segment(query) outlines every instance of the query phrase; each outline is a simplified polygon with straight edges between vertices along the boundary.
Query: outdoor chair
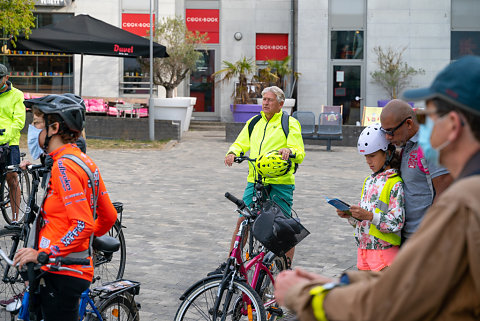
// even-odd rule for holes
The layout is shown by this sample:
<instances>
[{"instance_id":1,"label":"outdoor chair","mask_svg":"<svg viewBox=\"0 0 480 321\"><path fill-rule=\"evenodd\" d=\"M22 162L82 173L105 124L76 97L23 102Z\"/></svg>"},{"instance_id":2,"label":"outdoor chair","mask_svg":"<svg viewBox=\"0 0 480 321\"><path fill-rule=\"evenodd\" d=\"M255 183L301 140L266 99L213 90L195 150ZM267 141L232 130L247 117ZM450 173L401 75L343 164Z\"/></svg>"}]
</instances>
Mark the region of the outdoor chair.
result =
<instances>
[{"instance_id":1,"label":"outdoor chair","mask_svg":"<svg viewBox=\"0 0 480 321\"><path fill-rule=\"evenodd\" d=\"M342 113L321 113L319 116L318 128L316 134L316 139L323 140L327 140L327 151L331 151L331 140L343 140L342 131Z\"/></svg>"},{"instance_id":2,"label":"outdoor chair","mask_svg":"<svg viewBox=\"0 0 480 321\"><path fill-rule=\"evenodd\" d=\"M342 115L343 115L343 105L336 105L338 106L332 105L330 106L326 105L322 105L321 108L321 113L338 113Z\"/></svg>"},{"instance_id":3,"label":"outdoor chair","mask_svg":"<svg viewBox=\"0 0 480 321\"><path fill-rule=\"evenodd\" d=\"M300 123L301 127L301 133L304 138L312 136L315 134L315 114L312 112L295 111L292 116L293 117L297 119Z\"/></svg>"}]
</instances>

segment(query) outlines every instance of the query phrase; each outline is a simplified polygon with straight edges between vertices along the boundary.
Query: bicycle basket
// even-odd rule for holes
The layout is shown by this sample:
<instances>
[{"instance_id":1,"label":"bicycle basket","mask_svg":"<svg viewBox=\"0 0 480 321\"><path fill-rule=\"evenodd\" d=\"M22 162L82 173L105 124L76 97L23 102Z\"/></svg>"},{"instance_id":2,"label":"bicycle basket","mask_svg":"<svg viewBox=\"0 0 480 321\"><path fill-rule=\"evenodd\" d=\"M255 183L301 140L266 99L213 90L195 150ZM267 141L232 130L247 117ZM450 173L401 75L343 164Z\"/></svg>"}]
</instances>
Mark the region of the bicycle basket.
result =
<instances>
[{"instance_id":1,"label":"bicycle basket","mask_svg":"<svg viewBox=\"0 0 480 321\"><path fill-rule=\"evenodd\" d=\"M255 238L265 246L270 251L278 256L282 256L311 233L299 222L298 218L286 217L283 211L279 205L272 201L268 201L264 204L260 214L255 221L252 228L252 232Z\"/></svg>"}]
</instances>

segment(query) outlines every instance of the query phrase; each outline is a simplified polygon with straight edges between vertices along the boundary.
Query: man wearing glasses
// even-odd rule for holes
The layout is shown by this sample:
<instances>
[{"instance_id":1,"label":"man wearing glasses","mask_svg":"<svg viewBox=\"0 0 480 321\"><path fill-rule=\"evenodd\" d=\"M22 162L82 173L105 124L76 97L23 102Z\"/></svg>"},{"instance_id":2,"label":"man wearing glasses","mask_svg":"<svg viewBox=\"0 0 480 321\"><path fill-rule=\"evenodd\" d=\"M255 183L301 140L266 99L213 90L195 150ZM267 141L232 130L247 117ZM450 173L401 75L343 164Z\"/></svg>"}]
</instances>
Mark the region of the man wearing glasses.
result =
<instances>
[{"instance_id":1,"label":"man wearing glasses","mask_svg":"<svg viewBox=\"0 0 480 321\"><path fill-rule=\"evenodd\" d=\"M401 175L404 182L405 200L405 225L402 231L402 243L409 239L417 229L426 211L433 201L435 197L442 193L445 188L451 183L451 177L446 169L431 161L424 157L418 149L418 137L419 125L416 119L415 111L404 101L396 99L389 102L383 109L380 117L382 126L381 129L385 134L387 139L393 144L402 148Z\"/></svg>"},{"instance_id":2,"label":"man wearing glasses","mask_svg":"<svg viewBox=\"0 0 480 321\"><path fill-rule=\"evenodd\" d=\"M400 320L419 321L456 320L469 321L480 320L480 124L480 57L468 56L455 61L439 73L430 87L406 91L403 96L409 100L425 99L427 108L419 117L421 122L425 120L425 125L420 128L420 141L428 159L434 162L438 161L447 168L455 180L428 210L418 230L397 255L392 265L386 270L381 272L347 271L337 280L298 269L280 272L275 283L275 297L278 303L295 311L300 321L369 320L393 321Z\"/></svg>"}]
</instances>

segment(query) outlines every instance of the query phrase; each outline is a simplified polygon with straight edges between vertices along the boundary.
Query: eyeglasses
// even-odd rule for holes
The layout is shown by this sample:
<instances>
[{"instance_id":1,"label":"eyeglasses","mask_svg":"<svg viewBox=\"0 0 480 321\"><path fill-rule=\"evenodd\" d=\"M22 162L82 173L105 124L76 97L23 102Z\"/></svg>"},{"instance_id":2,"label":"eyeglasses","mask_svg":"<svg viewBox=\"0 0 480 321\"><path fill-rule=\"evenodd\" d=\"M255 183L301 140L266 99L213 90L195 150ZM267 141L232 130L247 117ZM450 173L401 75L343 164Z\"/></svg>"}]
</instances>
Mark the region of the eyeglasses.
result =
<instances>
[{"instance_id":1,"label":"eyeglasses","mask_svg":"<svg viewBox=\"0 0 480 321\"><path fill-rule=\"evenodd\" d=\"M410 117L405 118L400 124L395 127L391 129L386 129L382 127L380 129L382 132L390 136L394 136L395 131L397 131L408 119L412 119L412 116L408 116Z\"/></svg>"}]
</instances>

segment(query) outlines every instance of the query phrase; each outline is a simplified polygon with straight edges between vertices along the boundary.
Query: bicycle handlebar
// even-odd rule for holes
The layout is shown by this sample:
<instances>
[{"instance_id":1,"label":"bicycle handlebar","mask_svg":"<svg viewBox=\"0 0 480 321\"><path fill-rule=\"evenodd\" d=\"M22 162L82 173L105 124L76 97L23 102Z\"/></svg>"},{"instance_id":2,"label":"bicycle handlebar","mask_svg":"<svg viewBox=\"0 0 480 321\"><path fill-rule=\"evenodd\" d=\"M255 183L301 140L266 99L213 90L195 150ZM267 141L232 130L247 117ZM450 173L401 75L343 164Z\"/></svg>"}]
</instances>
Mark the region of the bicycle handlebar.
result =
<instances>
[{"instance_id":1,"label":"bicycle handlebar","mask_svg":"<svg viewBox=\"0 0 480 321\"><path fill-rule=\"evenodd\" d=\"M40 265L44 265L53 271L70 271L82 274L84 272L63 266L61 265L90 265L90 260L86 259L77 258L59 257L53 258L48 258L48 263L55 263L53 264L38 264ZM1 248L0 250L0 256L8 265L13 266L13 262ZM17 266L18 268L18 263Z\"/></svg>"},{"instance_id":2,"label":"bicycle handlebar","mask_svg":"<svg viewBox=\"0 0 480 321\"><path fill-rule=\"evenodd\" d=\"M242 163L245 160L247 160L251 162L255 162L256 160L256 158L249 158L248 156L244 156L242 152L240 155L241 156L235 156L234 158L234 162L238 163ZM296 158L296 154L290 154L289 157L289 159Z\"/></svg>"},{"instance_id":3,"label":"bicycle handlebar","mask_svg":"<svg viewBox=\"0 0 480 321\"><path fill-rule=\"evenodd\" d=\"M240 210L243 210L245 207L246 206L243 200L240 200L233 195L228 192L226 192L224 196L232 202L235 203Z\"/></svg>"}]
</instances>

